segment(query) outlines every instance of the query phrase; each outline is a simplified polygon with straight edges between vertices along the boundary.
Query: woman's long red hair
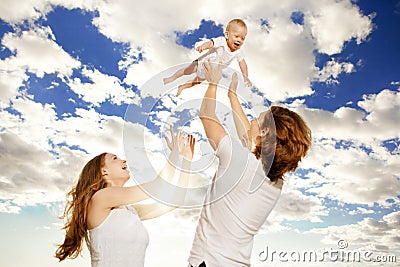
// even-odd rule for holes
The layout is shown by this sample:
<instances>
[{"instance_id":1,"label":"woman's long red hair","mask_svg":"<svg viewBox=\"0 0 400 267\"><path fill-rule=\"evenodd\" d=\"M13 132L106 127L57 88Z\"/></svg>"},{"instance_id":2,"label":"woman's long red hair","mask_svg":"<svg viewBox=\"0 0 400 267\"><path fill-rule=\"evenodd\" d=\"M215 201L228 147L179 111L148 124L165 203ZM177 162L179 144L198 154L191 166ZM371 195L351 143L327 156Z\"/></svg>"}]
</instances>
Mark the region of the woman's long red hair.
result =
<instances>
[{"instance_id":1,"label":"woman's long red hair","mask_svg":"<svg viewBox=\"0 0 400 267\"><path fill-rule=\"evenodd\" d=\"M64 243L59 245L56 251L55 257L62 261L68 258L76 258L82 250L83 240L87 238L87 227L86 218L88 205L91 198L97 191L107 186L106 181L102 178L101 169L104 165L104 160L106 153L102 153L89 161L82 170L77 183L67 195L67 202L62 219L66 220L65 226L63 228L66 232Z\"/></svg>"}]
</instances>

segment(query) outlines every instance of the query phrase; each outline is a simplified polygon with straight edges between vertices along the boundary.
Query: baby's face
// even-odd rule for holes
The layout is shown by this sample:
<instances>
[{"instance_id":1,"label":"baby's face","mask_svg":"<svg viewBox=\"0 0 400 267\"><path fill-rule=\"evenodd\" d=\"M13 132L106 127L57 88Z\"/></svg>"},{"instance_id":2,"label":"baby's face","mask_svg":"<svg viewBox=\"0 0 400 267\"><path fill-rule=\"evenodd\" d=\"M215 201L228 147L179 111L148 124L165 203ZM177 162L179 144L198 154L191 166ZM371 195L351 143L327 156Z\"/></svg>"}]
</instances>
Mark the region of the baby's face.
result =
<instances>
[{"instance_id":1,"label":"baby's face","mask_svg":"<svg viewBox=\"0 0 400 267\"><path fill-rule=\"evenodd\" d=\"M229 31L226 31L227 44L232 53L233 52L241 48L241 47L244 42L245 38L247 34L247 29L244 27L238 24L233 24L232 26L231 24Z\"/></svg>"}]
</instances>

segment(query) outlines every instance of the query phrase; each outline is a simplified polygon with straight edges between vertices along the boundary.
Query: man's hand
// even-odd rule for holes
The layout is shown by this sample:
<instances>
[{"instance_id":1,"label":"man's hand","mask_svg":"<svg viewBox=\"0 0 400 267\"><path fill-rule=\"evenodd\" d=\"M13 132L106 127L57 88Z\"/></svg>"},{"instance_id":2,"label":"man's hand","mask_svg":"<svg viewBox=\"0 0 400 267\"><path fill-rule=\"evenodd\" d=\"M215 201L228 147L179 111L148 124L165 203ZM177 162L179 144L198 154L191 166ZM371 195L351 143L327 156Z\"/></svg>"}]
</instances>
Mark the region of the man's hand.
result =
<instances>
[{"instance_id":1,"label":"man's hand","mask_svg":"<svg viewBox=\"0 0 400 267\"><path fill-rule=\"evenodd\" d=\"M244 76L244 81L246 85L246 86L251 87L252 87L252 84L248 77L244 75L243 78Z\"/></svg>"},{"instance_id":2,"label":"man's hand","mask_svg":"<svg viewBox=\"0 0 400 267\"><path fill-rule=\"evenodd\" d=\"M218 84L222 77L222 65L220 61L217 65L217 66L215 66L216 64L211 63L210 59L207 60L209 61L206 61L203 63L204 73L206 80L211 84Z\"/></svg>"}]
</instances>

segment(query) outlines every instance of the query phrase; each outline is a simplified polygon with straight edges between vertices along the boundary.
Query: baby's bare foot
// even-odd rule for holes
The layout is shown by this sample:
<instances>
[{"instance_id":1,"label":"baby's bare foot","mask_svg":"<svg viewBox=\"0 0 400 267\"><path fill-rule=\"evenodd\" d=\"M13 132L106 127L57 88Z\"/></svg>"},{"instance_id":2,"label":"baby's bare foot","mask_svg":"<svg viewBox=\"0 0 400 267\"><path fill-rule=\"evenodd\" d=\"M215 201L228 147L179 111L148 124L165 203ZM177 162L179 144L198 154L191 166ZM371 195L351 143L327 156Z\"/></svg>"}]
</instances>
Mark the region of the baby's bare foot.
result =
<instances>
[{"instance_id":1,"label":"baby's bare foot","mask_svg":"<svg viewBox=\"0 0 400 267\"><path fill-rule=\"evenodd\" d=\"M173 81L171 77L167 77L169 78L163 78L163 81L164 85L165 85Z\"/></svg>"},{"instance_id":2,"label":"baby's bare foot","mask_svg":"<svg viewBox=\"0 0 400 267\"><path fill-rule=\"evenodd\" d=\"M184 89L184 87L185 86L181 85L179 87L178 85L178 90L176 96L177 98L179 96Z\"/></svg>"}]
</instances>

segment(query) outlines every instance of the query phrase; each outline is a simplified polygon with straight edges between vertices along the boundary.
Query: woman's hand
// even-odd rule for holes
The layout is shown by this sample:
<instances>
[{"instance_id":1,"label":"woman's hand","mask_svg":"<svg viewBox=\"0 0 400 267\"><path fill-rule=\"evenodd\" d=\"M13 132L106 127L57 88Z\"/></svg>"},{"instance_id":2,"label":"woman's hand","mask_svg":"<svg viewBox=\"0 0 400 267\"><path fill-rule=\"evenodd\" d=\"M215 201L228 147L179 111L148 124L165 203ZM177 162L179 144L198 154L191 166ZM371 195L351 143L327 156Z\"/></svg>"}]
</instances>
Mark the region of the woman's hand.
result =
<instances>
[{"instance_id":1,"label":"woman's hand","mask_svg":"<svg viewBox=\"0 0 400 267\"><path fill-rule=\"evenodd\" d=\"M178 130L178 131L175 135L172 125L170 125L171 142L167 136L164 137L166 141L168 147L171 151L178 152L186 159L190 161L193 157L194 152L195 138L191 135L190 135L185 138L183 134L184 134L182 130Z\"/></svg>"},{"instance_id":2,"label":"woman's hand","mask_svg":"<svg viewBox=\"0 0 400 267\"><path fill-rule=\"evenodd\" d=\"M228 96L235 96L236 94L238 83L238 76L236 72L235 71L232 75L232 79L230 85L229 84Z\"/></svg>"},{"instance_id":3,"label":"woman's hand","mask_svg":"<svg viewBox=\"0 0 400 267\"><path fill-rule=\"evenodd\" d=\"M191 161L193 158L195 142L195 138L191 135L189 135L186 137L180 136L179 141L179 145L180 151L182 155L186 160Z\"/></svg>"},{"instance_id":4,"label":"woman's hand","mask_svg":"<svg viewBox=\"0 0 400 267\"><path fill-rule=\"evenodd\" d=\"M172 124L170 126L171 142L167 136L164 137L168 147L171 151L179 151L179 139L183 134L182 130L178 130L178 131L175 135Z\"/></svg>"},{"instance_id":5,"label":"woman's hand","mask_svg":"<svg viewBox=\"0 0 400 267\"><path fill-rule=\"evenodd\" d=\"M206 80L211 84L218 84L222 77L222 66L221 62L218 63L216 68L211 62L209 58L208 61L206 61L203 63L204 73Z\"/></svg>"}]
</instances>

